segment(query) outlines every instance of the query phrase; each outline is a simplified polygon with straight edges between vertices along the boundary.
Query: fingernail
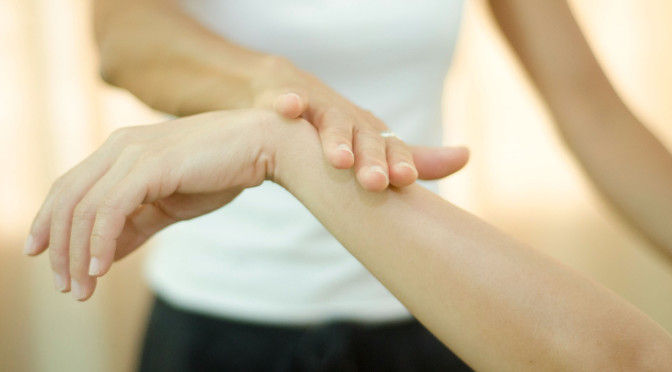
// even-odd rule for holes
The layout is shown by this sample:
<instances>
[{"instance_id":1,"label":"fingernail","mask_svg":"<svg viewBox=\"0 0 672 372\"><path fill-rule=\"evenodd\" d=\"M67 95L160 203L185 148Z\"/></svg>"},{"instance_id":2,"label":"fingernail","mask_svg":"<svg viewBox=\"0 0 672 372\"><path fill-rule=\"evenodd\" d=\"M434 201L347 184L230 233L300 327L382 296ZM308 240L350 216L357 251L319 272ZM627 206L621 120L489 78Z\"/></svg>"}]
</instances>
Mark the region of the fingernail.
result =
<instances>
[{"instance_id":1,"label":"fingernail","mask_svg":"<svg viewBox=\"0 0 672 372\"><path fill-rule=\"evenodd\" d=\"M294 101L299 105L301 105L301 98L298 94L289 92L291 93L284 93L280 95L276 98L276 100L273 105L274 110L279 111L283 111L283 109L288 102Z\"/></svg>"},{"instance_id":2,"label":"fingernail","mask_svg":"<svg viewBox=\"0 0 672 372\"><path fill-rule=\"evenodd\" d=\"M65 292L67 289L67 282L63 276L59 274L55 273L54 273L53 277L55 289L60 292Z\"/></svg>"},{"instance_id":3,"label":"fingernail","mask_svg":"<svg viewBox=\"0 0 672 372\"><path fill-rule=\"evenodd\" d=\"M384 175L387 182L389 182L388 175L386 171L380 166L371 166L370 168L369 166L369 171L374 172L380 173Z\"/></svg>"},{"instance_id":4,"label":"fingernail","mask_svg":"<svg viewBox=\"0 0 672 372\"><path fill-rule=\"evenodd\" d=\"M75 299L79 300L83 299L86 295L84 291L84 289L78 281L73 279L71 283L72 294Z\"/></svg>"},{"instance_id":5,"label":"fingernail","mask_svg":"<svg viewBox=\"0 0 672 372\"><path fill-rule=\"evenodd\" d=\"M297 94L293 92L288 92L290 93L285 93L285 97L287 98L291 98L290 97L300 102L301 101L301 97Z\"/></svg>"},{"instance_id":6,"label":"fingernail","mask_svg":"<svg viewBox=\"0 0 672 372\"><path fill-rule=\"evenodd\" d=\"M463 151L470 152L469 147L468 147L464 145L454 145L456 146L451 146L447 147L448 150L455 151Z\"/></svg>"},{"instance_id":7,"label":"fingernail","mask_svg":"<svg viewBox=\"0 0 672 372\"><path fill-rule=\"evenodd\" d=\"M348 145L344 144L340 144L339 146L338 144L338 149L346 151L352 156L354 157L354 154Z\"/></svg>"},{"instance_id":8,"label":"fingernail","mask_svg":"<svg viewBox=\"0 0 672 372\"><path fill-rule=\"evenodd\" d=\"M35 244L35 240L32 235L29 235L26 240L24 247L23 252L25 255L29 255L33 254L36 249Z\"/></svg>"},{"instance_id":9,"label":"fingernail","mask_svg":"<svg viewBox=\"0 0 672 372\"><path fill-rule=\"evenodd\" d=\"M93 276L97 276L102 274L102 268L100 260L96 257L92 257L90 262L89 271L89 275Z\"/></svg>"},{"instance_id":10,"label":"fingernail","mask_svg":"<svg viewBox=\"0 0 672 372\"><path fill-rule=\"evenodd\" d=\"M396 164L399 167L403 167L411 169L414 173L415 174L417 175L417 171L415 167L411 164L407 162L400 162Z\"/></svg>"}]
</instances>

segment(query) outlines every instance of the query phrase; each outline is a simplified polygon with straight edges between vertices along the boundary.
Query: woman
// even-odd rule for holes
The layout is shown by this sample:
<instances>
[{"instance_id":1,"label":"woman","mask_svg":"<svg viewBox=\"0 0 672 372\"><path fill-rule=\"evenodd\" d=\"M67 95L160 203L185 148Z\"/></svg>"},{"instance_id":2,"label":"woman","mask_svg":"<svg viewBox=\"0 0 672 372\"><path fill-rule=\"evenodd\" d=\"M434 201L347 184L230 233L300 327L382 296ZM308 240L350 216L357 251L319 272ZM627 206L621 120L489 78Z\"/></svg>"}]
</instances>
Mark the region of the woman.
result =
<instances>
[{"instance_id":1,"label":"woman","mask_svg":"<svg viewBox=\"0 0 672 372\"><path fill-rule=\"evenodd\" d=\"M196 217L228 203L244 189L270 179L290 191L321 221L338 240L406 305L409 310L468 365L479 370L667 370L672 363L672 337L654 321L601 286L536 251L523 246L417 184L376 193L367 192L357 185L352 172L332 168L323 158L315 129L304 120L289 121L263 109L213 112L154 125L129 128L117 133L91 156L61 179L37 216L32 234L43 251L49 240L49 222L76 204L69 247L72 272L86 271L93 259L99 261L97 276L104 275L115 260L137 249L151 234L179 220ZM316 364L313 368L357 369L356 358L348 364ZM306 365L287 359L288 370L304 369ZM458 153L454 163L463 163L465 158ZM399 360L411 362L408 353Z\"/></svg>"},{"instance_id":2,"label":"woman","mask_svg":"<svg viewBox=\"0 0 672 372\"><path fill-rule=\"evenodd\" d=\"M318 129L326 158L337 168L355 167L357 179L366 190L379 191L390 185L401 187L411 184L418 174L431 178L447 174L451 152L414 153L388 131L385 122L404 139L428 145L439 139L439 97L448 56L447 49L455 38L460 2L437 1L407 2L400 1L336 2L186 1L180 6L164 1L98 1L96 21L105 79L126 88L154 107L178 115L251 106L272 107L287 117L303 117ZM166 232L150 262L149 280L162 301L157 303L149 333L145 362L176 354L177 349L197 350L206 336L191 326L187 336L165 333L180 319L189 319L185 324L212 323L199 313L238 321L218 328L229 334L242 327L275 349L281 344L264 335L268 329L250 324L269 323L282 326L286 336L297 326L323 324L334 319L379 324L379 336L404 327L392 337L378 337L380 353L383 345L409 343L410 335L419 334L410 344L435 351L430 359L443 366L454 361L410 320L407 311L353 259L287 193L268 182L256 190L246 192L232 206ZM672 210L664 193L672 183L669 155L621 103L596 63L563 1L532 4L520 1L493 2L496 16L555 115L560 129L599 187L631 220L663 248L672 246L668 230L661 223ZM66 292L72 286L74 296L83 300L92 293L94 282L83 267L68 273L67 240L56 233L52 248L57 288ZM344 345L343 336L311 340L311 344ZM173 338L202 340L176 348L168 346ZM67 215L74 212L74 203L54 229L69 230ZM596 133L609 138L604 147L592 146ZM338 325L329 334L350 333L350 325ZM609 117L610 131L604 132L602 120ZM100 274L95 260L90 273ZM652 195L647 201L632 195ZM448 167L437 171L435 161ZM37 250L35 241L27 251ZM414 165L419 156L426 160Z\"/></svg>"}]
</instances>

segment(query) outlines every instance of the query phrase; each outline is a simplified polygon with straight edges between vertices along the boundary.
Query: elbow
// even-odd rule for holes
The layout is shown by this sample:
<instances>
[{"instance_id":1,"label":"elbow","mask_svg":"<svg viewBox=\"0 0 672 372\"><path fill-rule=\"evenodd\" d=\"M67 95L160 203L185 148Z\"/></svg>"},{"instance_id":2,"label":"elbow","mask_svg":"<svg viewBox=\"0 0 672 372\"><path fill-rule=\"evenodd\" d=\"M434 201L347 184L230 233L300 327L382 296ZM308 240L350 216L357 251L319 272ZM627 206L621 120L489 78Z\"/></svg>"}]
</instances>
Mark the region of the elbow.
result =
<instances>
[{"instance_id":1,"label":"elbow","mask_svg":"<svg viewBox=\"0 0 672 372\"><path fill-rule=\"evenodd\" d=\"M99 76L107 84L115 86L120 86L119 79L119 73L123 66L119 57L120 53L114 45L109 40L109 36L102 34L96 39L97 43L99 58Z\"/></svg>"},{"instance_id":2,"label":"elbow","mask_svg":"<svg viewBox=\"0 0 672 372\"><path fill-rule=\"evenodd\" d=\"M99 75L104 82L111 85L116 85L115 71L118 71L118 63L114 57L115 53L113 43L110 42L112 31L109 26L109 21L110 15L108 10L99 2L95 2L93 20L94 38L99 58Z\"/></svg>"},{"instance_id":3,"label":"elbow","mask_svg":"<svg viewBox=\"0 0 672 372\"><path fill-rule=\"evenodd\" d=\"M133 58L136 51L133 47L132 39L128 18L133 17L137 10L124 2L119 2L128 6L124 13L114 1L97 1L94 5L94 12L93 23L95 42L99 59L99 75L104 82L111 85L121 87L120 76L129 66L128 60Z\"/></svg>"},{"instance_id":4,"label":"elbow","mask_svg":"<svg viewBox=\"0 0 672 372\"><path fill-rule=\"evenodd\" d=\"M122 87L119 83L118 74L115 72L119 69L114 65L105 61L101 54L100 60L99 71L99 76L101 80L110 85L118 87Z\"/></svg>"}]
</instances>

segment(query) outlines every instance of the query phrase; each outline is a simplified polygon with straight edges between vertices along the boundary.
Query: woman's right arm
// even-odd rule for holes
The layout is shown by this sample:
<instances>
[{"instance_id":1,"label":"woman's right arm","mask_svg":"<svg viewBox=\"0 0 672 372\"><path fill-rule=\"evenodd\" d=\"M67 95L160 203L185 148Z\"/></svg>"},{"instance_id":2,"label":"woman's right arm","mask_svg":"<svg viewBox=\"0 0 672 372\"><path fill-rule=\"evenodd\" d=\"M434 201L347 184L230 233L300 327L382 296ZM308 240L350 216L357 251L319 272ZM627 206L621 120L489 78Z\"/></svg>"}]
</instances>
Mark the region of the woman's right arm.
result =
<instances>
[{"instance_id":1,"label":"woman's right arm","mask_svg":"<svg viewBox=\"0 0 672 372\"><path fill-rule=\"evenodd\" d=\"M425 170L417 167L413 160L413 149L395 138L382 138L378 133L388 130L386 124L369 112L357 106L331 89L314 76L297 68L289 61L280 57L257 52L235 44L213 33L186 14L174 0L95 0L94 19L96 38L100 51L102 77L109 83L126 89L153 108L178 116L183 116L218 110L255 107L272 108L290 119L301 116L313 124L319 132L324 153L334 167L342 169L354 167L360 184L367 190L380 191L390 185L402 187L413 183L417 177L423 178Z\"/></svg>"},{"instance_id":2,"label":"woman's right arm","mask_svg":"<svg viewBox=\"0 0 672 372\"><path fill-rule=\"evenodd\" d=\"M173 0L95 0L94 15L95 34L101 56L101 75L109 83L127 89L153 108L178 116L184 116L203 112L252 106L255 94L253 87L256 77L264 74L272 61L269 56L240 47L221 38L211 32L184 13Z\"/></svg>"}]
</instances>

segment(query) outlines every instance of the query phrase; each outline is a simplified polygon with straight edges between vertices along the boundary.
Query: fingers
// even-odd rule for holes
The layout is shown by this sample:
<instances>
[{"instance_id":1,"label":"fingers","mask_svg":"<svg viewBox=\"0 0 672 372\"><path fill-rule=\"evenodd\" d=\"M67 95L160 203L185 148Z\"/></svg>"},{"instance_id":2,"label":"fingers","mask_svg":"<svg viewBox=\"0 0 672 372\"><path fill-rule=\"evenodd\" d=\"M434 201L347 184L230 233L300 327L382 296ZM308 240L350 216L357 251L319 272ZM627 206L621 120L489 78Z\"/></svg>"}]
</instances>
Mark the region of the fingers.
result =
<instances>
[{"instance_id":1,"label":"fingers","mask_svg":"<svg viewBox=\"0 0 672 372\"><path fill-rule=\"evenodd\" d=\"M60 200L66 194L70 195L71 201L76 202L98 178L107 171L107 167L111 164L110 155L117 139L121 136L122 131L118 131L109 137L115 141L108 140L101 148L94 153L56 181L50 190L44 202L31 225L31 229L24 248L24 253L28 255L37 255L43 251L49 246L50 236L50 226L52 223L52 217L56 200ZM71 207L62 200L58 204L64 208Z\"/></svg>"},{"instance_id":2,"label":"fingers","mask_svg":"<svg viewBox=\"0 0 672 372\"><path fill-rule=\"evenodd\" d=\"M54 200L53 193L54 186L52 189L41 207L32 223L28 237L25 243L23 253L30 256L34 256L40 254L47 248L49 241L51 218L51 214Z\"/></svg>"},{"instance_id":3,"label":"fingers","mask_svg":"<svg viewBox=\"0 0 672 372\"><path fill-rule=\"evenodd\" d=\"M366 130L362 130L355 133L355 141L354 145L355 151L355 170L356 178L363 188L369 191L381 191L388 187L389 181L387 159L386 161L385 139L377 132Z\"/></svg>"},{"instance_id":4,"label":"fingers","mask_svg":"<svg viewBox=\"0 0 672 372\"><path fill-rule=\"evenodd\" d=\"M125 152L112 167L87 193L76 206L73 213L69 244L69 271L71 282L72 295L76 299L82 301L89 298L95 288L95 279L89 274L90 266L96 266L95 262L91 263L90 246L90 241L96 214L106 196L121 179L126 176L134 165L138 155L131 152Z\"/></svg>"},{"instance_id":5,"label":"fingers","mask_svg":"<svg viewBox=\"0 0 672 372\"><path fill-rule=\"evenodd\" d=\"M49 243L49 255L55 289L61 292L66 292L70 291L69 261L68 246L71 218L77 198L71 196L67 198L63 197L56 200L52 214L51 219Z\"/></svg>"},{"instance_id":6,"label":"fingers","mask_svg":"<svg viewBox=\"0 0 672 372\"><path fill-rule=\"evenodd\" d=\"M97 209L90 237L90 252L91 256L88 274L98 276L105 274L113 263L118 240L122 233L128 217L132 215L141 205L147 196L149 174L150 170L142 166L134 169L107 193Z\"/></svg>"},{"instance_id":7,"label":"fingers","mask_svg":"<svg viewBox=\"0 0 672 372\"><path fill-rule=\"evenodd\" d=\"M151 236L165 227L176 222L176 219L166 214L163 209L156 204L143 204L127 218L123 231L116 241L116 246L114 249L114 261L121 259L143 244ZM101 264L103 274L109 269L111 262L106 267ZM93 248L97 250L93 257L100 257L98 248ZM106 263L101 258L101 263ZM90 274L93 274L91 269Z\"/></svg>"},{"instance_id":8,"label":"fingers","mask_svg":"<svg viewBox=\"0 0 672 372\"><path fill-rule=\"evenodd\" d=\"M469 150L465 147L414 147L412 151L415 164L418 171L418 178L426 180L430 180L442 178L452 174L458 171L465 166L469 158Z\"/></svg>"},{"instance_id":9,"label":"fingers","mask_svg":"<svg viewBox=\"0 0 672 372\"><path fill-rule=\"evenodd\" d=\"M31 245L29 254L36 254L49 247L49 254L55 289L65 293L70 290L69 261L68 247L69 243L72 216L76 205L86 192L95 179L105 172L107 166L101 153L94 153L88 162L83 162L58 180L54 185L48 197L33 223L27 242L27 247Z\"/></svg>"},{"instance_id":10,"label":"fingers","mask_svg":"<svg viewBox=\"0 0 672 372\"><path fill-rule=\"evenodd\" d=\"M393 136L386 138L386 145L387 159L390 177L390 184L396 187L404 187L414 183L418 176L418 173L415 167L412 153L406 144L396 137Z\"/></svg>"},{"instance_id":11,"label":"fingers","mask_svg":"<svg viewBox=\"0 0 672 372\"><path fill-rule=\"evenodd\" d=\"M330 109L320 115L316 116L313 125L317 128L321 141L324 153L329 162L337 169L347 169L352 167L355 161L355 157L352 149L353 145L352 142L353 134L354 118L340 110L334 109Z\"/></svg>"},{"instance_id":12,"label":"fingers","mask_svg":"<svg viewBox=\"0 0 672 372\"><path fill-rule=\"evenodd\" d=\"M299 117L305 112L308 107L308 98L304 95L300 95L291 91L290 93L284 93L277 96L273 104L273 108L279 113L284 116L290 119L294 119Z\"/></svg>"},{"instance_id":13,"label":"fingers","mask_svg":"<svg viewBox=\"0 0 672 372\"><path fill-rule=\"evenodd\" d=\"M268 109L272 109L286 118L293 119L300 117L308 108L309 100L306 94L295 91L289 91L285 89L280 90L269 90L260 95L255 99L254 106Z\"/></svg>"}]
</instances>

